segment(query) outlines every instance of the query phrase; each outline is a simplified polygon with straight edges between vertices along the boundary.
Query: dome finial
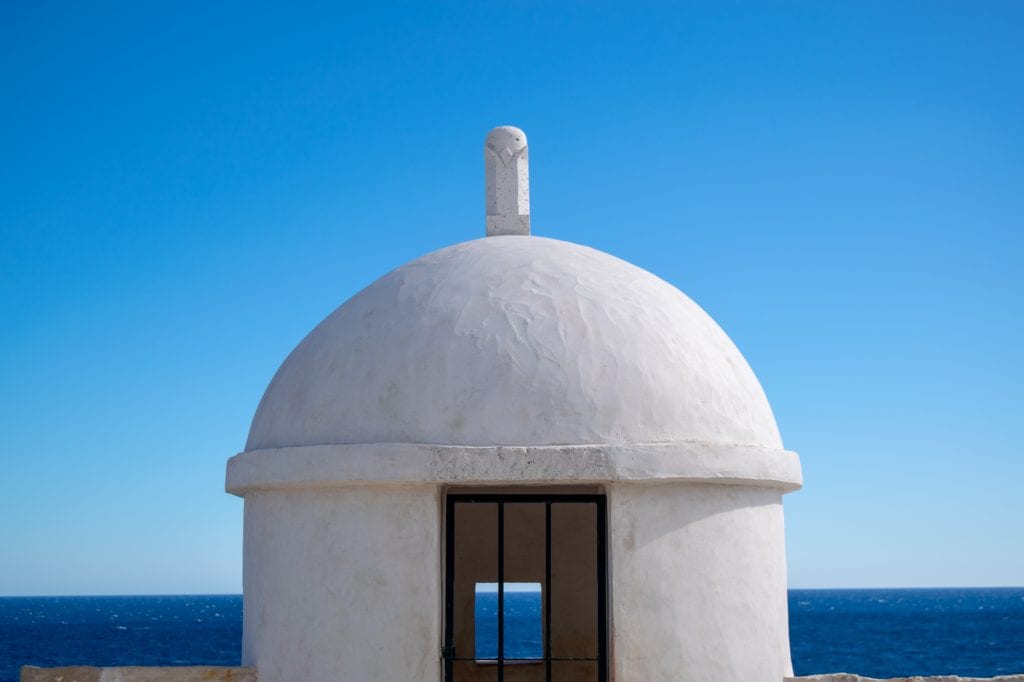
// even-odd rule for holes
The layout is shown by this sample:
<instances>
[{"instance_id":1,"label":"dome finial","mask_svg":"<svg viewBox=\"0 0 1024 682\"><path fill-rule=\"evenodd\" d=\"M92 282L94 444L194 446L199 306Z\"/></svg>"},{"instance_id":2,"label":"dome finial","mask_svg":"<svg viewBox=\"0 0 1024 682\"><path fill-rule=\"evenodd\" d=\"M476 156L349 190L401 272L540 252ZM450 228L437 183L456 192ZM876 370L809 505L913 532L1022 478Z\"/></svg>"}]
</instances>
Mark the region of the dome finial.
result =
<instances>
[{"instance_id":1,"label":"dome finial","mask_svg":"<svg viewBox=\"0 0 1024 682\"><path fill-rule=\"evenodd\" d=\"M509 235L530 235L528 149L526 135L521 129L511 126L499 126L490 131L485 141L486 197L486 236Z\"/></svg>"}]
</instances>

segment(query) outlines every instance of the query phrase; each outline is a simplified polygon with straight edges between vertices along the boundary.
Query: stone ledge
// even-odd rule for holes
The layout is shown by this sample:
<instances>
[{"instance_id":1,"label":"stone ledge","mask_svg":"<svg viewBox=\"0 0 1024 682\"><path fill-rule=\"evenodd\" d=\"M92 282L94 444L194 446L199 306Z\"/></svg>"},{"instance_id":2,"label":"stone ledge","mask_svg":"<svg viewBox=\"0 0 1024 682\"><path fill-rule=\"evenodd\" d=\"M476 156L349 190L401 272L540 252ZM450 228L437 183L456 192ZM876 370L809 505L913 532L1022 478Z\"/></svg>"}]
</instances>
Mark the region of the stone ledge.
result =
<instances>
[{"instance_id":1,"label":"stone ledge","mask_svg":"<svg viewBox=\"0 0 1024 682\"><path fill-rule=\"evenodd\" d=\"M1024 675L1006 675L999 677L957 677L953 675L941 675L934 677L896 677L885 679L881 679L874 677L863 677L846 673L831 673L827 675L812 675L808 677L786 677L784 682L1024 682Z\"/></svg>"},{"instance_id":2,"label":"stone ledge","mask_svg":"<svg viewBox=\"0 0 1024 682\"><path fill-rule=\"evenodd\" d=\"M20 678L21 682L218 682L257 682L258 678L255 668L208 666L187 666L147 667L139 666L102 668L89 666L79 666L52 668L43 668L31 666L22 666Z\"/></svg>"},{"instance_id":3,"label":"stone ledge","mask_svg":"<svg viewBox=\"0 0 1024 682\"><path fill-rule=\"evenodd\" d=\"M400 443L343 444L302 446L246 451L228 459L225 490L240 497L255 490L340 487L355 485L412 485L435 484L484 485L514 481L523 484L538 484L632 482L685 482L725 484L775 488L787 493L803 486L799 458L794 452L753 446L686 442L543 446L470 446Z\"/></svg>"}]
</instances>

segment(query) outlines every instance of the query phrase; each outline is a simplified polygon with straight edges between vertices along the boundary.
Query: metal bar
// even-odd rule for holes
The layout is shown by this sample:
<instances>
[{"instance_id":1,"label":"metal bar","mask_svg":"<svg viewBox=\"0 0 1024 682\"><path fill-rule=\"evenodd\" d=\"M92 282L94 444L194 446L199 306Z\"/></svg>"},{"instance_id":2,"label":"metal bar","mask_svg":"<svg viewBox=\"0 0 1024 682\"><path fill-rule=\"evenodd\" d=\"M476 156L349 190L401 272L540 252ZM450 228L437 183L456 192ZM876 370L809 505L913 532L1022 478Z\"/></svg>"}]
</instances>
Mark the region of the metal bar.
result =
<instances>
[{"instance_id":1,"label":"metal bar","mask_svg":"<svg viewBox=\"0 0 1024 682\"><path fill-rule=\"evenodd\" d=\"M446 504L446 514L445 583L445 601L444 672L446 682L453 682L454 634L453 618L454 614L454 584L455 554L454 550L455 534L455 498L449 497Z\"/></svg>"},{"instance_id":2,"label":"metal bar","mask_svg":"<svg viewBox=\"0 0 1024 682\"><path fill-rule=\"evenodd\" d=\"M545 504L545 575L544 592L545 600L544 611L545 615L544 630L544 645L543 654L545 658L545 682L552 682L551 620L552 594L552 558L551 554L552 542L552 503L548 500Z\"/></svg>"},{"instance_id":3,"label":"metal bar","mask_svg":"<svg viewBox=\"0 0 1024 682\"><path fill-rule=\"evenodd\" d=\"M549 501L560 503L595 503L604 499L604 495L598 494L555 494L551 495L537 494L519 494L509 493L503 494L485 493L448 494L448 498L460 502L545 502Z\"/></svg>"},{"instance_id":4,"label":"metal bar","mask_svg":"<svg viewBox=\"0 0 1024 682\"><path fill-rule=\"evenodd\" d=\"M606 500L603 496L597 500L597 537L598 627L598 682L608 682L607 630L607 569L606 562L607 558L606 545Z\"/></svg>"},{"instance_id":5,"label":"metal bar","mask_svg":"<svg viewBox=\"0 0 1024 682\"><path fill-rule=\"evenodd\" d=\"M504 668L504 502L498 501L498 508L498 653L497 682L503 682Z\"/></svg>"},{"instance_id":6,"label":"metal bar","mask_svg":"<svg viewBox=\"0 0 1024 682\"><path fill-rule=\"evenodd\" d=\"M597 662L600 660L596 657L554 657L550 660L557 662ZM497 662L497 659L478 659L474 657L455 657L451 660L457 661L470 662L485 662L492 661ZM507 662L515 661L519 662L536 663L542 663L545 659L539 658L516 658L514 659L506 659Z\"/></svg>"}]
</instances>

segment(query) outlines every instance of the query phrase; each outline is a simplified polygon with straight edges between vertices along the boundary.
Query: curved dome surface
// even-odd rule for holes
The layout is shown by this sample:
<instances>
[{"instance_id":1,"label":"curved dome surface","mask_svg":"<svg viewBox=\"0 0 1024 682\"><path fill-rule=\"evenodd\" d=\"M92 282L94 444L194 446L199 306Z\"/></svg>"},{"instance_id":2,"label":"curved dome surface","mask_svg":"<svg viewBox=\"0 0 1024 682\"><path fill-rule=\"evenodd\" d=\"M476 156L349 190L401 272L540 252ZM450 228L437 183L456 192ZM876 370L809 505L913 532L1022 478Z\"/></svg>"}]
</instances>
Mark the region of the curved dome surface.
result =
<instances>
[{"instance_id":1,"label":"curved dome surface","mask_svg":"<svg viewBox=\"0 0 1024 682\"><path fill-rule=\"evenodd\" d=\"M699 306L672 285L625 261L585 246L533 236L499 236L464 242L427 254L385 275L335 310L296 347L275 375L254 417L246 449L353 443L423 443L453 445L549 445L696 442L782 448L772 412L757 378L729 338Z\"/></svg>"}]
</instances>

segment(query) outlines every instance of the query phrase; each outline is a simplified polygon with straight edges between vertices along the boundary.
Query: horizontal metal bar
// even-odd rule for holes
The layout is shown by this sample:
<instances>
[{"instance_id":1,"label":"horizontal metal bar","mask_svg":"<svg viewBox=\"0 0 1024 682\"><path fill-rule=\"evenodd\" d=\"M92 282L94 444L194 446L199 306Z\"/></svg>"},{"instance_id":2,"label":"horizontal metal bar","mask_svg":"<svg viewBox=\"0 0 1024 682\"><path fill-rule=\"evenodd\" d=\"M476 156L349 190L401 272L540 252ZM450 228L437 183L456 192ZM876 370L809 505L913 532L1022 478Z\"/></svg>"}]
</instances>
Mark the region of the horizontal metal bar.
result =
<instances>
[{"instance_id":1,"label":"horizontal metal bar","mask_svg":"<svg viewBox=\"0 0 1024 682\"><path fill-rule=\"evenodd\" d=\"M447 499L456 503L487 503L508 502L539 503L543 502L564 503L596 503L606 497L604 495L594 494L582 494L578 495L568 494L551 495L529 494L449 494Z\"/></svg>"},{"instance_id":2,"label":"horizontal metal bar","mask_svg":"<svg viewBox=\"0 0 1024 682\"><path fill-rule=\"evenodd\" d=\"M548 661L557 662L597 662L601 659L590 657L565 657L543 658L506 658L502 659L492 658L473 658L455 657L450 660L464 662L498 663L499 660L504 662L517 661L521 661L533 663L540 663Z\"/></svg>"}]
</instances>

